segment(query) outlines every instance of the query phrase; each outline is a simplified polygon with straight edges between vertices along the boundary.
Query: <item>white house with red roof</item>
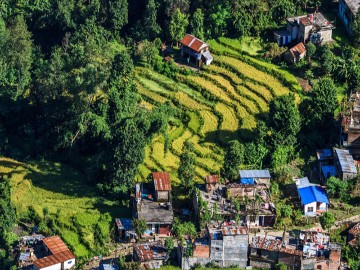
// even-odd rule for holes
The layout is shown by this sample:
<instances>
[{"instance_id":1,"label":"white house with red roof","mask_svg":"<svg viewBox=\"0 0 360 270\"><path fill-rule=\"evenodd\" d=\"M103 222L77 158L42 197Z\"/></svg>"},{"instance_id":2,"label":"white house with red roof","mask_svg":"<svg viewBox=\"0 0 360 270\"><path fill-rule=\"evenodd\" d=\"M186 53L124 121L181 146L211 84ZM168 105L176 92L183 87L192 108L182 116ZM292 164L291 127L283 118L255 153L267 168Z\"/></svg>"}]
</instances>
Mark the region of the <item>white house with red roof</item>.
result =
<instances>
[{"instance_id":1,"label":"white house with red roof","mask_svg":"<svg viewBox=\"0 0 360 270\"><path fill-rule=\"evenodd\" d=\"M197 66L200 67L203 63L206 65L210 65L213 60L213 58L209 50L209 45L207 44L203 41L197 38L190 34L186 34L182 40L180 41L181 45L181 54L186 60L187 58L188 64L191 60L193 61L195 60Z\"/></svg>"},{"instance_id":2,"label":"white house with red roof","mask_svg":"<svg viewBox=\"0 0 360 270\"><path fill-rule=\"evenodd\" d=\"M44 238L43 241L44 247L46 251L49 255L41 258L34 261L33 270L62 270L75 269L75 262L76 256L70 251L66 245L59 236L51 236L53 237Z\"/></svg>"}]
</instances>

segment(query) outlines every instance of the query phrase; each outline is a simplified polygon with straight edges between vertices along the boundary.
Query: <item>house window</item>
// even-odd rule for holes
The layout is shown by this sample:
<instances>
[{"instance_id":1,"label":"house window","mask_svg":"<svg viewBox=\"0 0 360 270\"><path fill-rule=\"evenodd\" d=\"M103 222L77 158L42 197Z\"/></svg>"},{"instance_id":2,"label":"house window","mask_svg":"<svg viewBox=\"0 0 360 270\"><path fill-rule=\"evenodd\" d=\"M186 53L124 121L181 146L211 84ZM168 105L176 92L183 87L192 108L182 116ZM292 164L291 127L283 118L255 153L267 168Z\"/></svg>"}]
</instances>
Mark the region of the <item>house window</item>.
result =
<instances>
[{"instance_id":1,"label":"house window","mask_svg":"<svg viewBox=\"0 0 360 270\"><path fill-rule=\"evenodd\" d=\"M216 251L219 251L221 249L217 247L216 246Z\"/></svg>"},{"instance_id":2,"label":"house window","mask_svg":"<svg viewBox=\"0 0 360 270\"><path fill-rule=\"evenodd\" d=\"M314 210L314 208L312 207L308 207L308 212L313 212Z\"/></svg>"},{"instance_id":3,"label":"house window","mask_svg":"<svg viewBox=\"0 0 360 270\"><path fill-rule=\"evenodd\" d=\"M68 264L71 264L72 263L71 259L69 262L68 260Z\"/></svg>"}]
</instances>

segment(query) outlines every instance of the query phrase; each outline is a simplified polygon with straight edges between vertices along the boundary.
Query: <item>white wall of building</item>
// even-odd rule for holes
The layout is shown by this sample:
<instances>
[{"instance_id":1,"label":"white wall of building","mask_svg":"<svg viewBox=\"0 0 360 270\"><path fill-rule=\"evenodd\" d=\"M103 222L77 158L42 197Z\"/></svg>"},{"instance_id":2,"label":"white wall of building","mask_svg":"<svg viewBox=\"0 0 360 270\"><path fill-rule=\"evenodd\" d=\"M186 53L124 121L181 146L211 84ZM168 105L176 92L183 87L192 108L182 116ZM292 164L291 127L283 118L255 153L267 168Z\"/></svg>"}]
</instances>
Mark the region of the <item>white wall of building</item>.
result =
<instances>
[{"instance_id":1,"label":"white wall of building","mask_svg":"<svg viewBox=\"0 0 360 270\"><path fill-rule=\"evenodd\" d=\"M307 215L316 215L316 208L317 204L316 202L312 202L312 203L307 204L303 206L304 214ZM312 209L312 210L310 209L311 207Z\"/></svg>"}]
</instances>

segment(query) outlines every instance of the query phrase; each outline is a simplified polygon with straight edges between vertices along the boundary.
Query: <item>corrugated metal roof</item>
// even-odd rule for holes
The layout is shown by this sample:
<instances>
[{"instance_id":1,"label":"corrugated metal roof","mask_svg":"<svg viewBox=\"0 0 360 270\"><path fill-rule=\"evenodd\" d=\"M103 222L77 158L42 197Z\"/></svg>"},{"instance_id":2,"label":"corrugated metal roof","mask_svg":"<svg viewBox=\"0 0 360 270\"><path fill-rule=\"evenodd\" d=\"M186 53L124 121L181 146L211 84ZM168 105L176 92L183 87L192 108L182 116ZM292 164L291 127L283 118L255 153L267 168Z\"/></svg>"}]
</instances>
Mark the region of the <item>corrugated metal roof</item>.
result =
<instances>
[{"instance_id":1,"label":"corrugated metal roof","mask_svg":"<svg viewBox=\"0 0 360 270\"><path fill-rule=\"evenodd\" d=\"M66 251L69 249L59 236L53 236L51 237L45 238L44 237L43 242L48 248L52 254L55 254Z\"/></svg>"},{"instance_id":2,"label":"corrugated metal roof","mask_svg":"<svg viewBox=\"0 0 360 270\"><path fill-rule=\"evenodd\" d=\"M67 250L62 252L48 256L42 258L35 261L34 260L34 265L35 265L40 269L54 265L76 258L74 254L69 250Z\"/></svg>"},{"instance_id":3,"label":"corrugated metal roof","mask_svg":"<svg viewBox=\"0 0 360 270\"><path fill-rule=\"evenodd\" d=\"M183 45L190 48L195 51L198 52L202 49L203 49L209 46L203 41L189 34L186 34L182 40L179 42Z\"/></svg>"},{"instance_id":4,"label":"corrugated metal roof","mask_svg":"<svg viewBox=\"0 0 360 270\"><path fill-rule=\"evenodd\" d=\"M342 172L351 173L357 174L357 170L353 158L349 152L349 150L340 149L338 148L334 148L334 152L335 151L339 161L341 168Z\"/></svg>"},{"instance_id":5,"label":"corrugated metal roof","mask_svg":"<svg viewBox=\"0 0 360 270\"><path fill-rule=\"evenodd\" d=\"M239 170L240 178L271 178L271 176L269 170Z\"/></svg>"},{"instance_id":6,"label":"corrugated metal roof","mask_svg":"<svg viewBox=\"0 0 360 270\"><path fill-rule=\"evenodd\" d=\"M203 54L204 57L208 60L213 60L213 56L211 55L210 51L205 51Z\"/></svg>"},{"instance_id":7,"label":"corrugated metal roof","mask_svg":"<svg viewBox=\"0 0 360 270\"><path fill-rule=\"evenodd\" d=\"M102 264L101 267L102 270L118 270L118 269L117 265L113 264Z\"/></svg>"},{"instance_id":8,"label":"corrugated metal roof","mask_svg":"<svg viewBox=\"0 0 360 270\"><path fill-rule=\"evenodd\" d=\"M155 191L170 191L171 189L171 187L170 176L168 172L152 172L155 189Z\"/></svg>"},{"instance_id":9,"label":"corrugated metal roof","mask_svg":"<svg viewBox=\"0 0 360 270\"><path fill-rule=\"evenodd\" d=\"M347 5L353 14L356 15L360 7L360 0L344 0Z\"/></svg>"},{"instance_id":10,"label":"corrugated metal roof","mask_svg":"<svg viewBox=\"0 0 360 270\"><path fill-rule=\"evenodd\" d=\"M137 244L134 246L134 250L137 255L140 262L144 262L154 260L165 260L167 257L167 252L164 246L158 241L159 242L143 243Z\"/></svg>"},{"instance_id":11,"label":"corrugated metal roof","mask_svg":"<svg viewBox=\"0 0 360 270\"><path fill-rule=\"evenodd\" d=\"M205 182L208 184L212 184L219 183L219 175L207 175L205 178Z\"/></svg>"},{"instance_id":12,"label":"corrugated metal roof","mask_svg":"<svg viewBox=\"0 0 360 270\"><path fill-rule=\"evenodd\" d=\"M310 186L308 187L300 188L298 189L299 195L301 200L304 205L314 202L320 202L329 204L329 201L325 192L321 187L317 186Z\"/></svg>"},{"instance_id":13,"label":"corrugated metal roof","mask_svg":"<svg viewBox=\"0 0 360 270\"><path fill-rule=\"evenodd\" d=\"M293 56L294 58L298 58L301 55L306 52L306 49L303 43L301 42L299 43L293 47L289 49L289 50Z\"/></svg>"}]
</instances>

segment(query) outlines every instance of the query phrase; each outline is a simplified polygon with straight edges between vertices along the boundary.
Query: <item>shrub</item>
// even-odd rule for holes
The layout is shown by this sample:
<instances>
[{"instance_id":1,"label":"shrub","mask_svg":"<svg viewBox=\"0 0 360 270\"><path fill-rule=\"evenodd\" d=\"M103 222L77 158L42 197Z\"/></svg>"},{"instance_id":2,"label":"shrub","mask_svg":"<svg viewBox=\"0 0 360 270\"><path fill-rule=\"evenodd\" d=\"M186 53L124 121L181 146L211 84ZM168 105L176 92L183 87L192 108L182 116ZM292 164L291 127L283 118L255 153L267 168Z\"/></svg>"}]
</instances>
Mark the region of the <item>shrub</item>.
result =
<instances>
[{"instance_id":1,"label":"shrub","mask_svg":"<svg viewBox=\"0 0 360 270\"><path fill-rule=\"evenodd\" d=\"M335 223L335 219L334 215L328 212L326 212L321 216L320 220L322 227L326 229L330 229L333 224Z\"/></svg>"}]
</instances>

